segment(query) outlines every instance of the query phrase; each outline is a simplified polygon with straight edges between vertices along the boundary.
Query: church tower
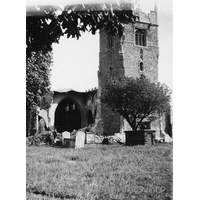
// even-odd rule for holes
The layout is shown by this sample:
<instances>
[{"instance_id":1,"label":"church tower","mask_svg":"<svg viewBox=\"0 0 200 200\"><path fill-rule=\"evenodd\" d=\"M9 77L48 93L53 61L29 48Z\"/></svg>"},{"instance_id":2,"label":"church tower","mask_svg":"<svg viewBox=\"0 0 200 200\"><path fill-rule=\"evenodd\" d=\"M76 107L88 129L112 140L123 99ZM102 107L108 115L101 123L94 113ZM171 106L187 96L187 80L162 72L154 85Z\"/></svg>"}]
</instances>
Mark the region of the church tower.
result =
<instances>
[{"instance_id":1,"label":"church tower","mask_svg":"<svg viewBox=\"0 0 200 200\"><path fill-rule=\"evenodd\" d=\"M134 23L124 24L124 34L120 39L118 35L114 36L108 36L104 30L100 30L100 42L99 63L98 80L99 84L98 89L98 97L100 98L105 89L106 80L112 77L128 76L129 77L137 77L143 74L153 82L158 82L158 59L159 55L158 36L157 11L156 6L154 11L150 11L150 13L146 14L139 8L136 10L139 15L139 19ZM121 126L123 121L119 114L113 112L99 101L98 100L97 109L97 120L101 119L105 133L109 134L113 134L120 131Z\"/></svg>"}]
</instances>

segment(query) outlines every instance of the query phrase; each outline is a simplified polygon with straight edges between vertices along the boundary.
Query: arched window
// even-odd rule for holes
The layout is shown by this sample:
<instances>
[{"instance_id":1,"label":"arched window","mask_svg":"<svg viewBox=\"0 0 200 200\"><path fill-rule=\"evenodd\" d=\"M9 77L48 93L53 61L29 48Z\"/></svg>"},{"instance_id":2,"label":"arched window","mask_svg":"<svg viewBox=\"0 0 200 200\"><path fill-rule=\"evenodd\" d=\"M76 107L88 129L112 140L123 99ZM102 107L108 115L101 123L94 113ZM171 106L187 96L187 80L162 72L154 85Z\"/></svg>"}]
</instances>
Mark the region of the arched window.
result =
<instances>
[{"instance_id":1,"label":"arched window","mask_svg":"<svg viewBox=\"0 0 200 200\"><path fill-rule=\"evenodd\" d=\"M135 44L138 45L138 35L135 31Z\"/></svg>"},{"instance_id":2,"label":"arched window","mask_svg":"<svg viewBox=\"0 0 200 200\"><path fill-rule=\"evenodd\" d=\"M135 44L139 46L146 46L146 31L143 29L137 29L136 27L135 32Z\"/></svg>"},{"instance_id":3,"label":"arched window","mask_svg":"<svg viewBox=\"0 0 200 200\"><path fill-rule=\"evenodd\" d=\"M72 110L75 110L76 108L75 104L72 105Z\"/></svg>"},{"instance_id":4,"label":"arched window","mask_svg":"<svg viewBox=\"0 0 200 200\"><path fill-rule=\"evenodd\" d=\"M69 106L68 104L65 108L65 111L68 112L69 110Z\"/></svg>"},{"instance_id":5,"label":"arched window","mask_svg":"<svg viewBox=\"0 0 200 200\"><path fill-rule=\"evenodd\" d=\"M143 49L140 49L140 57L143 61Z\"/></svg>"},{"instance_id":6,"label":"arched window","mask_svg":"<svg viewBox=\"0 0 200 200\"><path fill-rule=\"evenodd\" d=\"M144 71L144 69L143 62L140 62L140 71Z\"/></svg>"}]
</instances>

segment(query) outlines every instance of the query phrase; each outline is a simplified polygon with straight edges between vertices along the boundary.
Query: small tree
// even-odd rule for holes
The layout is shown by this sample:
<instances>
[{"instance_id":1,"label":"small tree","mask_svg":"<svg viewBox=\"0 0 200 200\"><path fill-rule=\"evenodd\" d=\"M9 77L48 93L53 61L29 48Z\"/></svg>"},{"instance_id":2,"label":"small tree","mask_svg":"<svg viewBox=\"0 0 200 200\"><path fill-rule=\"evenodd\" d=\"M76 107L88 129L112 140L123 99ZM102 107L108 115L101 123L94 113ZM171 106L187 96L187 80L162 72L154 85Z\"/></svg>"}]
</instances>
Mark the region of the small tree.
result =
<instances>
[{"instance_id":1,"label":"small tree","mask_svg":"<svg viewBox=\"0 0 200 200\"><path fill-rule=\"evenodd\" d=\"M52 62L52 53L45 53L45 54L41 52L32 52L31 55L26 57L26 114L27 120L26 118L27 124L27 132L30 127L30 117L31 113L35 107L35 106L39 105L40 101L42 97L50 92L50 80L49 80L51 68L50 69Z\"/></svg>"},{"instance_id":2,"label":"small tree","mask_svg":"<svg viewBox=\"0 0 200 200\"><path fill-rule=\"evenodd\" d=\"M49 80L51 68L50 69L52 62L52 53L48 53L44 54L41 52L32 52L31 56L26 58L26 110L30 110L40 102L42 96L43 96L49 93L50 89L50 80Z\"/></svg>"},{"instance_id":3,"label":"small tree","mask_svg":"<svg viewBox=\"0 0 200 200\"><path fill-rule=\"evenodd\" d=\"M169 110L170 106L170 95L171 93L169 89L165 84L155 83L152 82L144 76L142 76L135 79L136 78L125 77L120 80L118 79L112 79L108 81L105 87L105 92L102 93L101 101L113 110L117 112L125 118L133 130L137 130L137 129L141 124L144 119L151 116L159 116L163 114Z\"/></svg>"}]
</instances>

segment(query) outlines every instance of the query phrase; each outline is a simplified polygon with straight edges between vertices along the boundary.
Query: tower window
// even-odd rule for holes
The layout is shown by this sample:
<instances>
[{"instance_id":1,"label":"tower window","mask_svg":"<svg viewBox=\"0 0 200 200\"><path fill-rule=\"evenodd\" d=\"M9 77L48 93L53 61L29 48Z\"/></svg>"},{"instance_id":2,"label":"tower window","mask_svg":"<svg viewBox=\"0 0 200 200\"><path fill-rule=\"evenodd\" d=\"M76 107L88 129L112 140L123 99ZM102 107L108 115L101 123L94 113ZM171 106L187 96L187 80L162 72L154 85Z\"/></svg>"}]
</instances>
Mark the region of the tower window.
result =
<instances>
[{"instance_id":1,"label":"tower window","mask_svg":"<svg viewBox=\"0 0 200 200\"><path fill-rule=\"evenodd\" d=\"M143 49L140 49L140 57L143 61Z\"/></svg>"},{"instance_id":2,"label":"tower window","mask_svg":"<svg viewBox=\"0 0 200 200\"><path fill-rule=\"evenodd\" d=\"M144 71L144 69L143 62L140 62L140 71Z\"/></svg>"},{"instance_id":3,"label":"tower window","mask_svg":"<svg viewBox=\"0 0 200 200\"><path fill-rule=\"evenodd\" d=\"M135 29L135 44L139 46L146 46L146 31L143 29Z\"/></svg>"}]
</instances>

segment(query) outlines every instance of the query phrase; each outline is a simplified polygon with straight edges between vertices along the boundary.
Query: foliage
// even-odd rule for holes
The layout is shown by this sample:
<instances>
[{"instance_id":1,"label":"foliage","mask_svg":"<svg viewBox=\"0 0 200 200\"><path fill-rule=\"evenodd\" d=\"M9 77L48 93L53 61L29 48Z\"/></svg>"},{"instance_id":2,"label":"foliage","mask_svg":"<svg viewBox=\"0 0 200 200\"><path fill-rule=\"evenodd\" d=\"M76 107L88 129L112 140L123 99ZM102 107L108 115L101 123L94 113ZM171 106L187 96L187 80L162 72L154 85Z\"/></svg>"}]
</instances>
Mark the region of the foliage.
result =
<instances>
[{"instance_id":1,"label":"foliage","mask_svg":"<svg viewBox=\"0 0 200 200\"><path fill-rule=\"evenodd\" d=\"M53 144L54 142L54 138L51 132L49 131L48 131L38 134L33 135L35 136L30 136L26 138L26 145L29 146L40 146L40 145L45 143L46 144Z\"/></svg>"},{"instance_id":2,"label":"foliage","mask_svg":"<svg viewBox=\"0 0 200 200\"><path fill-rule=\"evenodd\" d=\"M38 53L32 52L30 57L26 56L26 110L29 111L33 109L40 101L42 96L49 93L50 91L50 79L49 81L50 73L50 68L52 61L52 55L51 53L47 53L37 52Z\"/></svg>"},{"instance_id":3,"label":"foliage","mask_svg":"<svg viewBox=\"0 0 200 200\"><path fill-rule=\"evenodd\" d=\"M122 3L111 3L87 4L79 4L67 5L62 9L57 6L31 6L27 8L26 23L26 37L27 53L34 51L51 51L51 44L55 42L59 42L60 37L66 34L68 38L71 37L76 37L77 39L81 36L81 32L90 31L93 35L98 30L105 28L106 32L111 35L118 33L121 38L123 31L123 23L133 23L138 17L137 13L133 9L133 4L122 1Z\"/></svg>"},{"instance_id":4,"label":"foliage","mask_svg":"<svg viewBox=\"0 0 200 200\"><path fill-rule=\"evenodd\" d=\"M36 197L31 199L37 199L42 196L45 199L68 199L85 200L104 199L108 200L115 199L120 199L161 200L172 199L172 144L155 144L157 145L145 146L139 146L131 147L115 145L108 146L102 145L93 146L93 145L88 146L83 149L70 149L40 146L42 147L27 147L26 160L27 164L26 171L26 183L27 197Z\"/></svg>"},{"instance_id":5,"label":"foliage","mask_svg":"<svg viewBox=\"0 0 200 200\"><path fill-rule=\"evenodd\" d=\"M36 135L32 136L30 136L26 138L26 145L29 146L40 146L41 142L41 137L40 137Z\"/></svg>"},{"instance_id":6,"label":"foliage","mask_svg":"<svg viewBox=\"0 0 200 200\"><path fill-rule=\"evenodd\" d=\"M166 85L158 83L154 83L152 82L144 76L136 78L125 77L121 79L113 79L108 81L106 85L106 89L101 98L102 103L104 103L112 109L112 110L117 112L125 118L133 130L137 130L138 126L142 123L143 120L149 116L157 116L162 114L168 111L170 107L170 91Z\"/></svg>"}]
</instances>

